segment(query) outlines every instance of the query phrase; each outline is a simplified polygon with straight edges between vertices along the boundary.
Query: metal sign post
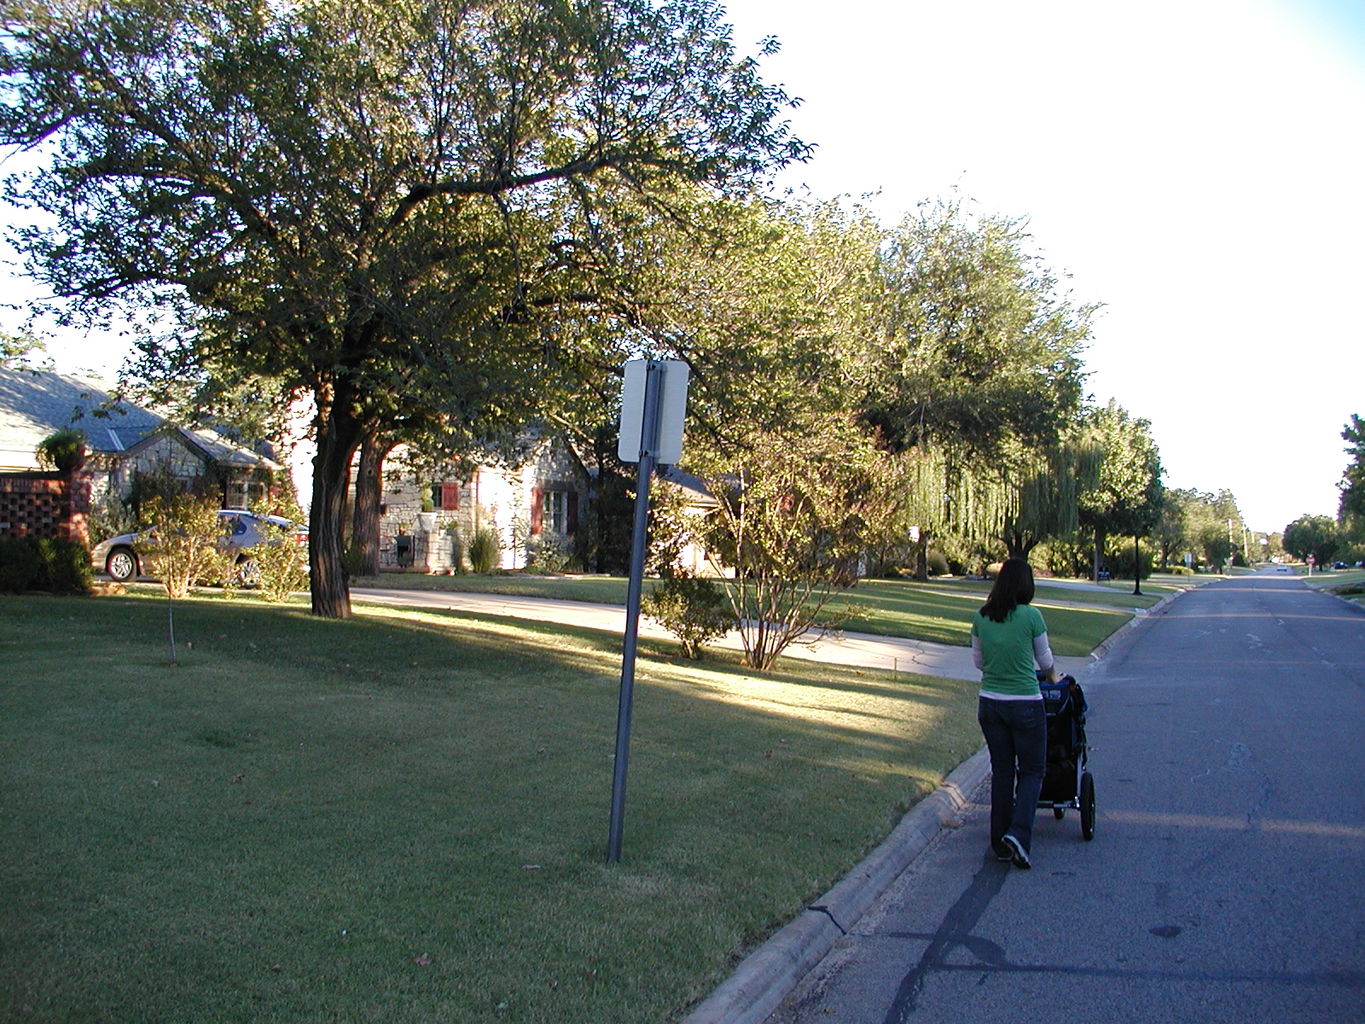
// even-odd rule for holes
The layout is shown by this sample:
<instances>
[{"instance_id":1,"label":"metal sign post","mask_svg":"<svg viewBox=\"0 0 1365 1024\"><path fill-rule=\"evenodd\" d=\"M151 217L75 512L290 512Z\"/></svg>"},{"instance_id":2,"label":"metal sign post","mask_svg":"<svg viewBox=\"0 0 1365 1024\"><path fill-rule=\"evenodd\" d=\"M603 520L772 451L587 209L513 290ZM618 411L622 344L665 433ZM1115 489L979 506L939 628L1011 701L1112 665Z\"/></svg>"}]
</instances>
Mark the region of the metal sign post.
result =
<instances>
[{"instance_id":1,"label":"metal sign post","mask_svg":"<svg viewBox=\"0 0 1365 1024\"><path fill-rule=\"evenodd\" d=\"M639 617L646 546L650 480L662 452L670 463L676 461L681 451L682 420L688 374L686 364L676 361L637 360L627 363L622 403L622 429L618 452L623 461L638 461L637 489L634 512L621 678L619 698L607 862L614 863L620 860Z\"/></svg>"}]
</instances>

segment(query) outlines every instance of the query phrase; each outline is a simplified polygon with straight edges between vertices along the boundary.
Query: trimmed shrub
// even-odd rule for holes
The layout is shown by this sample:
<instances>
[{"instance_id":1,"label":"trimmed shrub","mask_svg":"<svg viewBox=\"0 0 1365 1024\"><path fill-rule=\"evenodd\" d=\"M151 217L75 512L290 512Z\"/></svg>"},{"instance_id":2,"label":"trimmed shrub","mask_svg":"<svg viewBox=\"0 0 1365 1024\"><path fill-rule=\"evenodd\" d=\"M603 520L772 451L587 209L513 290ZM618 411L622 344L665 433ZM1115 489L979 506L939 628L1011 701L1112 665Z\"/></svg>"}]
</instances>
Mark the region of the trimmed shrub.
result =
<instances>
[{"instance_id":1,"label":"trimmed shrub","mask_svg":"<svg viewBox=\"0 0 1365 1024\"><path fill-rule=\"evenodd\" d=\"M44 591L59 594L90 594L93 577L88 549L82 544L71 540L25 537L21 538L0 538L0 592Z\"/></svg>"},{"instance_id":2,"label":"trimmed shrub","mask_svg":"<svg viewBox=\"0 0 1365 1024\"><path fill-rule=\"evenodd\" d=\"M564 542L553 540L539 542L529 548L528 555L527 571L542 574L553 575L571 571L573 564L572 553Z\"/></svg>"},{"instance_id":3,"label":"trimmed shrub","mask_svg":"<svg viewBox=\"0 0 1365 1024\"><path fill-rule=\"evenodd\" d=\"M39 584L44 574L35 538L6 538L0 538L0 592L19 592L43 589Z\"/></svg>"},{"instance_id":4,"label":"trimmed shrub","mask_svg":"<svg viewBox=\"0 0 1365 1024\"><path fill-rule=\"evenodd\" d=\"M712 580L686 575L672 575L662 580L641 602L641 611L678 637L687 658L700 661L704 645L725 635L736 623L723 589Z\"/></svg>"}]
</instances>

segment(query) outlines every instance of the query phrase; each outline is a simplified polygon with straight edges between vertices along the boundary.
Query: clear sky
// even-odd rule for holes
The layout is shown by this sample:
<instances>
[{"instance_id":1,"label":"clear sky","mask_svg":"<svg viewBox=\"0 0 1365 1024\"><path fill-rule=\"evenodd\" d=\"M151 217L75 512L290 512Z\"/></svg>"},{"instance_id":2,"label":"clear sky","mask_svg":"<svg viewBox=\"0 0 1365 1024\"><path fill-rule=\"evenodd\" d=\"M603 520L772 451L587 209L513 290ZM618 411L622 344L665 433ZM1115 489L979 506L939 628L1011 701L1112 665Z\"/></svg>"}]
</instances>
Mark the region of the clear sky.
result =
<instances>
[{"instance_id":1,"label":"clear sky","mask_svg":"<svg viewBox=\"0 0 1365 1024\"><path fill-rule=\"evenodd\" d=\"M1104 303L1086 359L1091 395L1151 421L1171 486L1232 490L1250 527L1276 531L1303 513L1336 515L1338 481L1347 462L1339 434L1352 413L1365 413L1365 4L1358 0L1150 0L1143 4L1074 0L843 0L834 4L768 0L728 0L737 45L746 53L766 34L778 37L783 50L763 63L767 76L804 101L791 117L799 136L819 146L814 159L781 179L821 196L877 194L869 205L893 222L921 201L959 191L984 212L1027 218L1038 251L1067 281L1076 301Z\"/></svg>"},{"instance_id":2,"label":"clear sky","mask_svg":"<svg viewBox=\"0 0 1365 1024\"><path fill-rule=\"evenodd\" d=\"M876 195L868 202L888 222L955 188L981 211L1028 218L1037 249L1067 280L1075 301L1104 303L1086 359L1094 401L1115 400L1152 424L1171 486L1233 491L1251 528L1272 532L1304 513L1334 515L1345 457L1340 432L1352 413L1365 413L1365 4L1358 0L1149 0L1145 4L1072 0L730 0L726 5L741 52L754 52L761 36L776 35L783 50L763 63L765 75L805 101L791 116L798 135L818 145L816 156L781 179L821 197ZM68 337L49 345L58 369L116 371L124 350L116 338ZM21 301L25 288L11 281L4 299Z\"/></svg>"}]
</instances>

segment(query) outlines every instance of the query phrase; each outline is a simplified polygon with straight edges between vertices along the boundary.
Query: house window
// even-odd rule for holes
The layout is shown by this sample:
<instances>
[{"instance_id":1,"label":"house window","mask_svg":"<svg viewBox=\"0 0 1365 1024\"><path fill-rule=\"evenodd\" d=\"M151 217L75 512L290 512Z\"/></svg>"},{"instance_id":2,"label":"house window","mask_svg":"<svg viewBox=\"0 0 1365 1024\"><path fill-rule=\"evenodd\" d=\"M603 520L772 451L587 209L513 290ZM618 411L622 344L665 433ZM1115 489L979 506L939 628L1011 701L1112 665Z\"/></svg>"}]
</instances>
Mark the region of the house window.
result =
<instances>
[{"instance_id":1,"label":"house window","mask_svg":"<svg viewBox=\"0 0 1365 1024\"><path fill-rule=\"evenodd\" d=\"M460 482L442 482L431 485L430 490L430 496L434 509L441 510L458 510L460 506Z\"/></svg>"},{"instance_id":2,"label":"house window","mask_svg":"<svg viewBox=\"0 0 1365 1024\"><path fill-rule=\"evenodd\" d=\"M577 492L565 490L542 490L537 488L533 496L531 532L534 535L545 533L556 536L571 536L576 530Z\"/></svg>"},{"instance_id":3,"label":"house window","mask_svg":"<svg viewBox=\"0 0 1365 1024\"><path fill-rule=\"evenodd\" d=\"M568 520L568 493L563 491L548 491L543 494L542 528L556 535L562 535L567 532Z\"/></svg>"},{"instance_id":4,"label":"house window","mask_svg":"<svg viewBox=\"0 0 1365 1024\"><path fill-rule=\"evenodd\" d=\"M229 481L226 488L226 508L250 508L258 500L264 499L267 494L267 486L262 482L247 478L238 477Z\"/></svg>"}]
</instances>

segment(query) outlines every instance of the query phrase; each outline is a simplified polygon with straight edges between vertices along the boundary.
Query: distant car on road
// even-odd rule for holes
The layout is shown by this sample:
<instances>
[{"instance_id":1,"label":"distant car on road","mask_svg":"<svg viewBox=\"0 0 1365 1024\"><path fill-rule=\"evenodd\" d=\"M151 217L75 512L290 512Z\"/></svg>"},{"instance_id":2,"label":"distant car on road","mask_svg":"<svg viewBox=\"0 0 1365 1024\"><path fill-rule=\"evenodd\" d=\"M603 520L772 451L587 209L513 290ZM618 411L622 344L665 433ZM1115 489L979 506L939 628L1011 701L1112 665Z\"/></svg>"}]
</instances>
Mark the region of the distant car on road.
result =
<instances>
[{"instance_id":1,"label":"distant car on road","mask_svg":"<svg viewBox=\"0 0 1365 1024\"><path fill-rule=\"evenodd\" d=\"M287 531L293 543L306 546L308 541L308 527L278 516L261 516L243 509L222 509L217 514L224 527L221 549L236 551L238 564L250 561L248 551L259 544L273 542L271 531L264 529L265 524ZM98 543L92 551L92 566L107 573L115 582L126 582L154 570L145 551L151 530L114 536Z\"/></svg>"},{"instance_id":2,"label":"distant car on road","mask_svg":"<svg viewBox=\"0 0 1365 1024\"><path fill-rule=\"evenodd\" d=\"M1337 561L1332 563L1331 568L1335 570L1342 570L1350 568L1347 563L1343 561Z\"/></svg>"}]
</instances>

